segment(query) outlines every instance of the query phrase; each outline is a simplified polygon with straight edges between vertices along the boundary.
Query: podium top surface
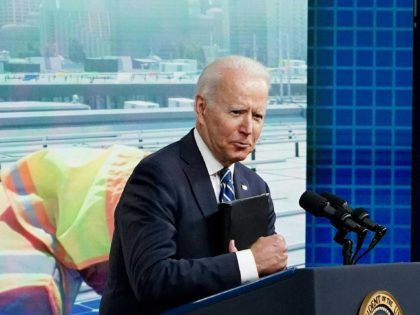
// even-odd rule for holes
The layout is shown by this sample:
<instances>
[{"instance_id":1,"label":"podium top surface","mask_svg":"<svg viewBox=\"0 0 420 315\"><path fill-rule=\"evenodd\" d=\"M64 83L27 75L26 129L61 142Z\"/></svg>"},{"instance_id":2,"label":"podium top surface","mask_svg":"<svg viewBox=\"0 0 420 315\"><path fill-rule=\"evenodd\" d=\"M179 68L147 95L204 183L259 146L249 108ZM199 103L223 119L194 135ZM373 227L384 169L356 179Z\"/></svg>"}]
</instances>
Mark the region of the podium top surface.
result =
<instances>
[{"instance_id":1,"label":"podium top surface","mask_svg":"<svg viewBox=\"0 0 420 315\"><path fill-rule=\"evenodd\" d=\"M387 263L383 264L366 264L343 266L312 267L299 269L295 268L290 268L286 270L211 296L200 300L171 309L162 314L170 315L177 314L211 314L216 311L225 310L229 314L252 314L257 310L266 314L297 314L302 315L357 314L363 300L370 292L384 290L393 294L400 303L404 311L403 315L419 315L412 310L420 310L420 300L418 296L420 289L420 263Z\"/></svg>"},{"instance_id":2,"label":"podium top surface","mask_svg":"<svg viewBox=\"0 0 420 315\"><path fill-rule=\"evenodd\" d=\"M295 274L297 268L291 267L285 270L259 279L259 280L242 285L216 294L193 302L176 307L165 312L160 314L165 315L185 314L209 305L218 303L224 300L238 296L247 292L252 291L257 289L285 279L289 278Z\"/></svg>"}]
</instances>

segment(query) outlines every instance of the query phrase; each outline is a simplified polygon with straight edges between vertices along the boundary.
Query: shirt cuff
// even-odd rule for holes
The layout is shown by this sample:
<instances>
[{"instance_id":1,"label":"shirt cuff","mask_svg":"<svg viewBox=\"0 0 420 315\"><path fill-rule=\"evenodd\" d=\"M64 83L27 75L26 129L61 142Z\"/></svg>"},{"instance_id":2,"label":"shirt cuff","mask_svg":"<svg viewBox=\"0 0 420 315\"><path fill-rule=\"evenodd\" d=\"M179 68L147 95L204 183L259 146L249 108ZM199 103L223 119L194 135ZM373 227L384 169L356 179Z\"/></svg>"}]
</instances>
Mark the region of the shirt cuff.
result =
<instances>
[{"instance_id":1,"label":"shirt cuff","mask_svg":"<svg viewBox=\"0 0 420 315\"><path fill-rule=\"evenodd\" d=\"M259 279L258 271L256 265L252 252L250 249L245 250L237 251L236 254L239 268L241 276L241 282L242 284L253 281Z\"/></svg>"}]
</instances>

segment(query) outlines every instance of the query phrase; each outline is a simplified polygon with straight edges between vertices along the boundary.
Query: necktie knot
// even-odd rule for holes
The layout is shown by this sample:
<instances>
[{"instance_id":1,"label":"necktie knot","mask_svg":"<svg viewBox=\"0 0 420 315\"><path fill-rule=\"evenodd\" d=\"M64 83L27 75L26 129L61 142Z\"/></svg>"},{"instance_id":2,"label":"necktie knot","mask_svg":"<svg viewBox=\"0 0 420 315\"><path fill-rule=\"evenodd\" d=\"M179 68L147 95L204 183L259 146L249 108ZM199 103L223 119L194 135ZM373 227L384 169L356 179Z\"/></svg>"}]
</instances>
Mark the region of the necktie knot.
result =
<instances>
[{"instance_id":1,"label":"necktie knot","mask_svg":"<svg viewBox=\"0 0 420 315\"><path fill-rule=\"evenodd\" d=\"M219 198L219 202L229 202L235 199L234 189L232 177L232 174L229 168L224 168L218 172L220 177L221 183L221 188Z\"/></svg>"},{"instance_id":2,"label":"necktie knot","mask_svg":"<svg viewBox=\"0 0 420 315\"><path fill-rule=\"evenodd\" d=\"M222 183L226 183L232 180L232 176L231 172L229 168L224 168L219 171L219 173L220 179Z\"/></svg>"}]
</instances>

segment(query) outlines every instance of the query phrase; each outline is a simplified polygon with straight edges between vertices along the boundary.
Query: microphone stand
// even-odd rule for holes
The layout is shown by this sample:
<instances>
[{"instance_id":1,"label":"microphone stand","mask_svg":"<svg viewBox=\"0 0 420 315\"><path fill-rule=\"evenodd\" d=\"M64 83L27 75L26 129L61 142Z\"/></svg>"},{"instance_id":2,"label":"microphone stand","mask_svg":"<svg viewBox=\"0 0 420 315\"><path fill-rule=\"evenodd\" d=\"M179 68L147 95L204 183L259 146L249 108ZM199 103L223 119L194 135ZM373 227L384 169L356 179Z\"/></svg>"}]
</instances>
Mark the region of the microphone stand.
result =
<instances>
[{"instance_id":1,"label":"microphone stand","mask_svg":"<svg viewBox=\"0 0 420 315\"><path fill-rule=\"evenodd\" d=\"M371 241L367 250L364 252L356 259L353 258L354 262L353 260L354 264L355 264L363 257L375 247L379 242L385 234L387 230L385 227L381 226L379 226L379 227L376 231L374 236Z\"/></svg>"},{"instance_id":2,"label":"microphone stand","mask_svg":"<svg viewBox=\"0 0 420 315\"><path fill-rule=\"evenodd\" d=\"M366 230L364 233L358 233L357 237L357 241L356 250L352 257L351 264L356 264L357 262L356 257L357 255L360 251L364 242L365 238L367 234Z\"/></svg>"},{"instance_id":3,"label":"microphone stand","mask_svg":"<svg viewBox=\"0 0 420 315\"><path fill-rule=\"evenodd\" d=\"M343 246L342 247L343 265L351 265L352 263L353 248L353 244L352 240L345 238L346 235L348 231L344 228L339 228L334 238L334 241Z\"/></svg>"}]
</instances>

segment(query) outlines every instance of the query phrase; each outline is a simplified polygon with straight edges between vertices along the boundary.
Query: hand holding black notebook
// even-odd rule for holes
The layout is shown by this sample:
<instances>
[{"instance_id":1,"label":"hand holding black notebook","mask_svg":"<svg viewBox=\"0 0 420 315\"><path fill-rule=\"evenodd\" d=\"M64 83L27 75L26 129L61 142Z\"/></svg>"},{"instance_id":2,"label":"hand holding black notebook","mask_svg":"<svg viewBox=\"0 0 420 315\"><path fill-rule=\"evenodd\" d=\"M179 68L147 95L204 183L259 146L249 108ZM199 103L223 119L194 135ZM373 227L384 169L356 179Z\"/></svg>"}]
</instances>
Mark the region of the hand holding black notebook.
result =
<instances>
[{"instance_id":1,"label":"hand holding black notebook","mask_svg":"<svg viewBox=\"0 0 420 315\"><path fill-rule=\"evenodd\" d=\"M267 236L268 224L269 193L259 195L241 199L236 199L229 203L219 203L219 212L221 216L223 239L223 252L227 252L228 246L230 240L235 240L235 245L238 250L248 249L260 236Z\"/></svg>"}]
</instances>

